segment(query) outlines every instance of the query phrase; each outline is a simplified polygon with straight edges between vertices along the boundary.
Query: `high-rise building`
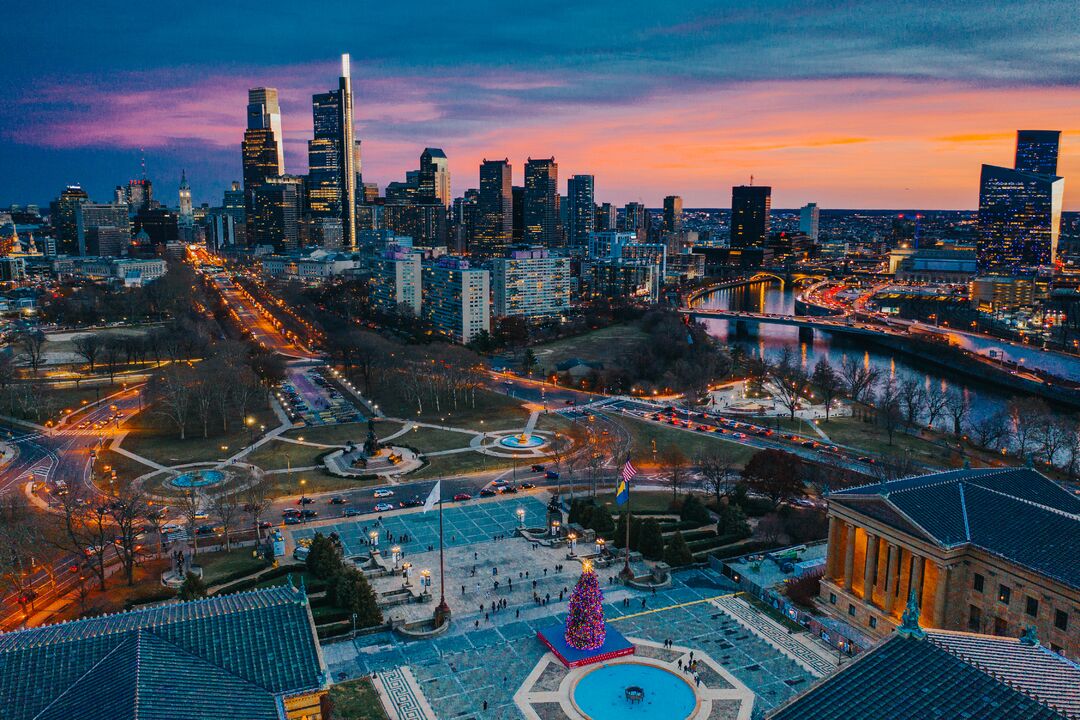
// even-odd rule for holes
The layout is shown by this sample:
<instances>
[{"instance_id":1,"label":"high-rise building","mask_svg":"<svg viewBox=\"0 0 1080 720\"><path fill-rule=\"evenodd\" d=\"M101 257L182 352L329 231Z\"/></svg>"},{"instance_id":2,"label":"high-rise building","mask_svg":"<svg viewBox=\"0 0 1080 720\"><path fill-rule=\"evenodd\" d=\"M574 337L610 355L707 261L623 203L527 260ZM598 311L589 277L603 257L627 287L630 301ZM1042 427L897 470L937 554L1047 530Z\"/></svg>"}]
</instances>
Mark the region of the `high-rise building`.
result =
<instances>
[{"instance_id":1,"label":"high-rise building","mask_svg":"<svg viewBox=\"0 0 1080 720\"><path fill-rule=\"evenodd\" d=\"M247 128L254 129L269 130L272 134L273 142L276 148L276 170L275 175L281 175L285 173L285 166L283 152L283 134L281 120L281 115L277 88L253 88L248 91Z\"/></svg>"},{"instance_id":2,"label":"high-rise building","mask_svg":"<svg viewBox=\"0 0 1080 720\"><path fill-rule=\"evenodd\" d=\"M517 316L532 320L541 320L559 317L569 309L570 291L570 258L552 255L548 249L537 247L511 248L505 257L493 259L491 280L494 300L494 313L497 317Z\"/></svg>"},{"instance_id":3,"label":"high-rise building","mask_svg":"<svg viewBox=\"0 0 1080 720\"><path fill-rule=\"evenodd\" d=\"M243 174L246 215L251 216L255 213L254 201L256 193L266 179L284 174L283 147L280 110L277 91L273 88L253 88L248 91L247 126L242 144Z\"/></svg>"},{"instance_id":4,"label":"high-rise building","mask_svg":"<svg viewBox=\"0 0 1080 720\"><path fill-rule=\"evenodd\" d=\"M252 245L272 245L276 252L288 252L299 248L301 239L300 222L304 207L304 184L301 177L284 175L284 176L268 178L258 189L255 198L255 215L249 226L249 240Z\"/></svg>"},{"instance_id":5,"label":"high-rise building","mask_svg":"<svg viewBox=\"0 0 1080 720\"><path fill-rule=\"evenodd\" d=\"M63 190L57 200L53 201L50 208L51 222L62 250L69 253L78 249L77 207L81 204L89 201L89 197L85 190L78 185L70 185Z\"/></svg>"},{"instance_id":6,"label":"high-rise building","mask_svg":"<svg viewBox=\"0 0 1080 720\"><path fill-rule=\"evenodd\" d=\"M589 234L594 231L596 223L596 210L594 194L594 175L574 175L567 181L567 236L569 244L572 249L583 249L587 245Z\"/></svg>"},{"instance_id":7,"label":"high-rise building","mask_svg":"<svg viewBox=\"0 0 1080 720\"><path fill-rule=\"evenodd\" d=\"M469 343L482 331L490 331L490 278L487 270L471 267L469 261L461 257L445 256L423 266L423 295L422 312L425 319L430 322L436 332L460 343Z\"/></svg>"},{"instance_id":8,"label":"high-rise building","mask_svg":"<svg viewBox=\"0 0 1080 720\"><path fill-rule=\"evenodd\" d=\"M682 232L683 218L683 202L681 196L668 196L664 198L663 211L663 230L667 233L677 234Z\"/></svg>"},{"instance_id":9,"label":"high-rise building","mask_svg":"<svg viewBox=\"0 0 1080 720\"><path fill-rule=\"evenodd\" d=\"M360 166L360 143L356 140L353 119L353 101L349 55L342 56L342 72L337 90L314 95L312 100L314 133L313 140L308 142L309 172L307 185L308 207L314 216L339 217L342 223L344 248L352 249L356 248L356 211Z\"/></svg>"},{"instance_id":10,"label":"high-rise building","mask_svg":"<svg viewBox=\"0 0 1080 720\"><path fill-rule=\"evenodd\" d=\"M144 178L130 180L127 187L127 201L129 208L129 213L133 215L145 210L152 209L155 205L153 198L152 184L150 180Z\"/></svg>"},{"instance_id":11,"label":"high-rise building","mask_svg":"<svg viewBox=\"0 0 1080 720\"><path fill-rule=\"evenodd\" d=\"M515 245L521 245L524 241L524 208L525 188L522 186L512 186L512 243Z\"/></svg>"},{"instance_id":12,"label":"high-rise building","mask_svg":"<svg viewBox=\"0 0 1080 720\"><path fill-rule=\"evenodd\" d=\"M394 245L384 251L371 262L372 281L371 292L373 305L381 312L387 314L397 313L402 306L407 306L416 318L420 316L422 303L422 253Z\"/></svg>"},{"instance_id":13,"label":"high-rise building","mask_svg":"<svg viewBox=\"0 0 1080 720\"><path fill-rule=\"evenodd\" d=\"M606 202L600 205L596 222L595 230L602 231L614 231L618 229L617 216L617 208L610 203Z\"/></svg>"},{"instance_id":14,"label":"high-rise building","mask_svg":"<svg viewBox=\"0 0 1080 720\"><path fill-rule=\"evenodd\" d=\"M980 235L977 245L980 270L1013 273L1037 266L1054 264L1056 259L1058 240L1060 232L1064 179L1056 176L1031 173L983 164L981 173L978 222Z\"/></svg>"},{"instance_id":15,"label":"high-rise building","mask_svg":"<svg viewBox=\"0 0 1080 720\"><path fill-rule=\"evenodd\" d=\"M234 215L230 212L223 210L219 212L211 212L206 218L207 231L206 246L215 252L224 249L234 247L237 243L236 223Z\"/></svg>"},{"instance_id":16,"label":"high-rise building","mask_svg":"<svg viewBox=\"0 0 1080 720\"><path fill-rule=\"evenodd\" d=\"M94 255L111 255L118 254L120 248L127 244L125 240L117 247L117 233L122 237L126 235L126 240L130 240L130 223L127 204L99 204L84 202L76 205L77 246L79 256ZM105 232L108 239L103 243L98 230L110 228L118 232Z\"/></svg>"},{"instance_id":17,"label":"high-rise building","mask_svg":"<svg viewBox=\"0 0 1080 720\"><path fill-rule=\"evenodd\" d=\"M638 234L638 239L643 241L647 238L648 224L648 214L643 204L639 202L630 202L625 205L620 231L629 232L634 232Z\"/></svg>"},{"instance_id":18,"label":"high-rise building","mask_svg":"<svg viewBox=\"0 0 1080 720\"><path fill-rule=\"evenodd\" d=\"M1017 137L1014 167L1019 171L1045 175L1056 176L1060 135L1060 131L1038 130L1018 130Z\"/></svg>"},{"instance_id":19,"label":"high-rise building","mask_svg":"<svg viewBox=\"0 0 1080 720\"><path fill-rule=\"evenodd\" d=\"M545 247L553 247L561 245L559 222L558 165L553 158L535 159L529 158L525 166L524 205L523 211L524 233L524 241L531 245L541 245Z\"/></svg>"},{"instance_id":20,"label":"high-rise building","mask_svg":"<svg viewBox=\"0 0 1080 720\"><path fill-rule=\"evenodd\" d=\"M809 203L800 209L800 223L799 228L801 233L805 234L812 242L817 243L819 235L819 224L820 212L816 203Z\"/></svg>"},{"instance_id":21,"label":"high-rise building","mask_svg":"<svg viewBox=\"0 0 1080 720\"><path fill-rule=\"evenodd\" d=\"M485 255L498 255L506 251L511 242L513 223L513 202L511 166L507 160L488 160L484 159L480 167L480 187L477 207L475 249L470 248L470 252Z\"/></svg>"},{"instance_id":22,"label":"high-rise building","mask_svg":"<svg viewBox=\"0 0 1080 720\"><path fill-rule=\"evenodd\" d=\"M194 218L192 203L191 189L186 179L186 171L182 171L182 176L178 191L179 208L178 219L181 237L181 240L188 242L192 241Z\"/></svg>"},{"instance_id":23,"label":"high-rise building","mask_svg":"<svg viewBox=\"0 0 1080 720\"><path fill-rule=\"evenodd\" d=\"M764 247L769 236L771 203L771 187L764 186L743 185L732 187L732 198L730 247Z\"/></svg>"},{"instance_id":24,"label":"high-rise building","mask_svg":"<svg viewBox=\"0 0 1080 720\"><path fill-rule=\"evenodd\" d=\"M419 193L419 202L426 204L440 203L447 208L452 202L450 174L447 157L442 149L436 148L425 148L420 158L420 166L418 179Z\"/></svg>"},{"instance_id":25,"label":"high-rise building","mask_svg":"<svg viewBox=\"0 0 1080 720\"><path fill-rule=\"evenodd\" d=\"M233 181L229 190L226 190L223 195L222 206L222 210L232 216L235 223L242 224L245 219L244 214L245 210L244 193L241 184L237 181Z\"/></svg>"}]
</instances>

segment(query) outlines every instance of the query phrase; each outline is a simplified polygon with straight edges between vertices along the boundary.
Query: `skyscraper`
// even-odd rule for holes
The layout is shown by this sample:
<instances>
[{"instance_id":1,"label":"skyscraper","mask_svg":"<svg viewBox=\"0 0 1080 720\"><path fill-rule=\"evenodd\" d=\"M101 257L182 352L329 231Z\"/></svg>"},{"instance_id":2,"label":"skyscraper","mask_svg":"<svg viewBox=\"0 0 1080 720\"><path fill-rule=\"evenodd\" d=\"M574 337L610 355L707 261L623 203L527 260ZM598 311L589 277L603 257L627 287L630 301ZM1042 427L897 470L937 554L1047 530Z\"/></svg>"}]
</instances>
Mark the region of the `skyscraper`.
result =
<instances>
[{"instance_id":1,"label":"skyscraper","mask_svg":"<svg viewBox=\"0 0 1080 720\"><path fill-rule=\"evenodd\" d=\"M450 175L447 158L443 150L436 148L426 148L420 157L419 183L419 202L426 204L440 203L447 208L452 202Z\"/></svg>"},{"instance_id":2,"label":"skyscraper","mask_svg":"<svg viewBox=\"0 0 1080 720\"><path fill-rule=\"evenodd\" d=\"M255 212L249 226L249 243L255 245L271 245L276 252L296 250L300 245L300 221L304 207L304 183L300 177L284 175L267 179L258 189L254 198Z\"/></svg>"},{"instance_id":3,"label":"skyscraper","mask_svg":"<svg viewBox=\"0 0 1080 720\"><path fill-rule=\"evenodd\" d=\"M510 244L513 224L512 172L508 160L489 160L484 159L480 167L480 184L476 220L476 252L480 254L495 255L503 253Z\"/></svg>"},{"instance_id":4,"label":"skyscraper","mask_svg":"<svg viewBox=\"0 0 1080 720\"><path fill-rule=\"evenodd\" d=\"M89 202L89 197L86 191L78 185L70 185L63 190L57 199L51 203L50 219L63 252L70 252L78 248L77 208L79 204Z\"/></svg>"},{"instance_id":5,"label":"skyscraper","mask_svg":"<svg viewBox=\"0 0 1080 720\"><path fill-rule=\"evenodd\" d=\"M1017 137L1014 167L1018 171L1054 176L1057 176L1057 165L1060 131L1036 130L1018 130Z\"/></svg>"},{"instance_id":6,"label":"skyscraper","mask_svg":"<svg viewBox=\"0 0 1080 720\"><path fill-rule=\"evenodd\" d=\"M145 210L149 210L154 206L152 184L150 180L144 178L130 180L127 187L127 201L129 208L129 213L133 215Z\"/></svg>"},{"instance_id":7,"label":"skyscraper","mask_svg":"<svg viewBox=\"0 0 1080 720\"><path fill-rule=\"evenodd\" d=\"M977 246L980 271L1013 273L1037 266L1053 264L1056 258L1061 219L1064 179L1053 175L1044 175L983 164L981 174L978 218L979 238Z\"/></svg>"},{"instance_id":8,"label":"skyscraper","mask_svg":"<svg viewBox=\"0 0 1080 720\"><path fill-rule=\"evenodd\" d=\"M596 210L594 194L594 175L574 175L567 182L567 218L568 222L567 235L570 247L574 249L581 249L587 247L589 234L595 230Z\"/></svg>"},{"instance_id":9,"label":"skyscraper","mask_svg":"<svg viewBox=\"0 0 1080 720\"><path fill-rule=\"evenodd\" d=\"M283 151L283 137L280 108L277 88L254 88L249 90L248 96L247 119L247 128L252 129L267 130L271 132L276 151L276 170L275 175L282 175L285 171Z\"/></svg>"},{"instance_id":10,"label":"skyscraper","mask_svg":"<svg viewBox=\"0 0 1080 720\"><path fill-rule=\"evenodd\" d=\"M647 222L648 214L643 204L639 202L630 202L625 205L622 219L621 228L622 232L632 232L637 233L638 241L643 242L647 239Z\"/></svg>"},{"instance_id":11,"label":"skyscraper","mask_svg":"<svg viewBox=\"0 0 1080 720\"><path fill-rule=\"evenodd\" d=\"M178 221L182 240L189 242L192 240L192 231L194 223L194 219L192 203L191 189L186 179L186 171L182 170L182 176L178 191L179 210Z\"/></svg>"},{"instance_id":12,"label":"skyscraper","mask_svg":"<svg viewBox=\"0 0 1080 720\"><path fill-rule=\"evenodd\" d=\"M732 198L730 247L764 247L769 235L771 203L771 186L762 186L745 185L732 187Z\"/></svg>"},{"instance_id":13,"label":"skyscraper","mask_svg":"<svg viewBox=\"0 0 1080 720\"><path fill-rule=\"evenodd\" d=\"M800 209L800 231L809 237L812 242L817 242L819 235L819 209L816 203L809 203Z\"/></svg>"},{"instance_id":14,"label":"skyscraper","mask_svg":"<svg viewBox=\"0 0 1080 720\"><path fill-rule=\"evenodd\" d=\"M617 208L607 201L600 205L595 229L599 231L614 231L618 229L617 216Z\"/></svg>"},{"instance_id":15,"label":"skyscraper","mask_svg":"<svg viewBox=\"0 0 1080 720\"><path fill-rule=\"evenodd\" d=\"M524 239L529 244L550 247L561 245L559 221L558 166L553 157L541 159L528 159L525 169L524 214Z\"/></svg>"},{"instance_id":16,"label":"skyscraper","mask_svg":"<svg viewBox=\"0 0 1080 720\"><path fill-rule=\"evenodd\" d=\"M344 246L348 249L356 248L356 210L359 164L359 144L356 140L353 122L353 98L351 88L350 56L342 54L342 72L337 90L314 95L312 100L314 137L309 143L308 205L312 215L341 218Z\"/></svg>"},{"instance_id":17,"label":"skyscraper","mask_svg":"<svg viewBox=\"0 0 1080 720\"><path fill-rule=\"evenodd\" d=\"M270 178L284 174L280 111L277 90L273 88L252 88L248 92L247 124L242 145L245 210L249 222L255 211L255 196L259 188Z\"/></svg>"},{"instance_id":18,"label":"skyscraper","mask_svg":"<svg viewBox=\"0 0 1080 720\"><path fill-rule=\"evenodd\" d=\"M683 216L683 204L681 196L668 196L664 198L663 211L664 232L668 233L677 234L682 232Z\"/></svg>"},{"instance_id":19,"label":"skyscraper","mask_svg":"<svg viewBox=\"0 0 1080 720\"><path fill-rule=\"evenodd\" d=\"M117 255L130 239L130 223L127 204L96 204L88 202L82 202L75 205L78 254L82 256L91 255ZM102 235L107 236L110 240L102 242ZM119 236L119 243L115 240Z\"/></svg>"}]
</instances>

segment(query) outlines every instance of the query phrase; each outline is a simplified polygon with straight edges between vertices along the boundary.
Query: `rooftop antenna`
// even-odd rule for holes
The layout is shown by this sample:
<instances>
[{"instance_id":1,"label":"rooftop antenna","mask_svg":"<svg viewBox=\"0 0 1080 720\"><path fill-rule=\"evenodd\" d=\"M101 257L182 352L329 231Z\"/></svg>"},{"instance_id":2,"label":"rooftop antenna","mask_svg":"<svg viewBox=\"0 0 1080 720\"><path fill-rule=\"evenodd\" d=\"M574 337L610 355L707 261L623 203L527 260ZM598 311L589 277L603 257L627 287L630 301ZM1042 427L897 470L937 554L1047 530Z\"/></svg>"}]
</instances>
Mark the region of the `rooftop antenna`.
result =
<instances>
[{"instance_id":1,"label":"rooftop antenna","mask_svg":"<svg viewBox=\"0 0 1080 720\"><path fill-rule=\"evenodd\" d=\"M142 179L146 181L147 175L146 168L146 164L145 149L142 147L140 147L140 162L142 175Z\"/></svg>"},{"instance_id":2,"label":"rooftop antenna","mask_svg":"<svg viewBox=\"0 0 1080 720\"><path fill-rule=\"evenodd\" d=\"M750 186L753 186L754 177L752 173L750 176Z\"/></svg>"}]
</instances>

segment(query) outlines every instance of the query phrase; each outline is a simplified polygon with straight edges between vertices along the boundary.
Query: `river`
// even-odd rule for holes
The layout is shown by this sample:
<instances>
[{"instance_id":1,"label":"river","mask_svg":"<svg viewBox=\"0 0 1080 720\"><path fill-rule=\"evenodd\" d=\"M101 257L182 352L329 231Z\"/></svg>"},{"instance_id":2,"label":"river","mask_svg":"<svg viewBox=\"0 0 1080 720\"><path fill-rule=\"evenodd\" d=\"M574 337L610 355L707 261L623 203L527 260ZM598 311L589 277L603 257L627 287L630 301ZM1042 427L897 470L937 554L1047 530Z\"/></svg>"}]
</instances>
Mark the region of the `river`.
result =
<instances>
[{"instance_id":1,"label":"river","mask_svg":"<svg viewBox=\"0 0 1080 720\"><path fill-rule=\"evenodd\" d=\"M727 344L740 347L749 353L775 358L786 345L798 350L809 373L820 357L827 357L832 365L838 369L843 357L877 367L884 377L893 376L899 381L909 377L921 378L927 387L938 383L943 389L960 388L968 398L971 419L985 417L1004 409L1012 393L1000 390L988 383L980 383L960 375L952 375L938 368L845 335L835 335L815 329L813 344L799 342L798 328L775 324L749 324L749 335L735 337L733 322L725 320L702 319L710 334ZM701 299L700 307L707 308L794 315L794 292L777 281L764 281L757 283L718 291ZM951 431L951 418L939 417L934 425L944 431Z\"/></svg>"}]
</instances>

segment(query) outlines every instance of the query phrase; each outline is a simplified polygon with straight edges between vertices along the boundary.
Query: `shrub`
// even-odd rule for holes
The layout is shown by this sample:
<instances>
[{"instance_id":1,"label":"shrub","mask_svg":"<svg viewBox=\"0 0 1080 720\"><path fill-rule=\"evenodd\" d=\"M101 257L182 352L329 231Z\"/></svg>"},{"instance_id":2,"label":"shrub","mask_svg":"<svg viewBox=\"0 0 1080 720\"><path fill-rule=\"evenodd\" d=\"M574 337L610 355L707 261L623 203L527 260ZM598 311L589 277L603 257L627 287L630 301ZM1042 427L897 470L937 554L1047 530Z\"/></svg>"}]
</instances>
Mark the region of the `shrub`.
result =
<instances>
[{"instance_id":1,"label":"shrub","mask_svg":"<svg viewBox=\"0 0 1080 720\"><path fill-rule=\"evenodd\" d=\"M681 506L679 515L682 521L693 521L703 525L711 520L707 509L696 496L691 494L687 496Z\"/></svg>"},{"instance_id":2,"label":"shrub","mask_svg":"<svg viewBox=\"0 0 1080 720\"><path fill-rule=\"evenodd\" d=\"M664 550L664 561L673 567L677 567L689 564L693 561L693 555L683 536L680 532L676 532L667 545Z\"/></svg>"},{"instance_id":3,"label":"shrub","mask_svg":"<svg viewBox=\"0 0 1080 720\"><path fill-rule=\"evenodd\" d=\"M803 607L812 607L814 599L818 597L820 590L820 582L824 574L824 567L814 569L786 583L784 592L791 601Z\"/></svg>"},{"instance_id":4,"label":"shrub","mask_svg":"<svg viewBox=\"0 0 1080 720\"><path fill-rule=\"evenodd\" d=\"M184 581L179 589L177 597L183 601L189 601L207 597L207 589L201 578L193 573L188 572L185 577Z\"/></svg>"}]
</instances>

